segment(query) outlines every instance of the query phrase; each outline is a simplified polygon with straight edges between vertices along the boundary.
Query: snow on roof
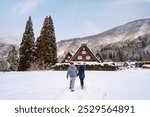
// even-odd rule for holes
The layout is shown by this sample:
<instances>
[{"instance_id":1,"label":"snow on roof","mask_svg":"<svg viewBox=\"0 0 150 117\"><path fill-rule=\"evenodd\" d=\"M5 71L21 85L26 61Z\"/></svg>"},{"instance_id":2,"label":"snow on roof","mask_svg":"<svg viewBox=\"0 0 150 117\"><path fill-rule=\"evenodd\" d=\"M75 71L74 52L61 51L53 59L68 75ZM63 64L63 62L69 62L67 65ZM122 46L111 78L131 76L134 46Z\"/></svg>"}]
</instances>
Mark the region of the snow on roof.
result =
<instances>
[{"instance_id":1,"label":"snow on roof","mask_svg":"<svg viewBox=\"0 0 150 117\"><path fill-rule=\"evenodd\" d=\"M145 64L141 67L145 67L150 68L150 64Z\"/></svg>"},{"instance_id":2,"label":"snow on roof","mask_svg":"<svg viewBox=\"0 0 150 117\"><path fill-rule=\"evenodd\" d=\"M137 63L135 62L137 61L133 61L129 63L132 64L132 65Z\"/></svg>"},{"instance_id":3,"label":"snow on roof","mask_svg":"<svg viewBox=\"0 0 150 117\"><path fill-rule=\"evenodd\" d=\"M126 64L130 65L130 62L126 61L123 63L128 63Z\"/></svg>"}]
</instances>

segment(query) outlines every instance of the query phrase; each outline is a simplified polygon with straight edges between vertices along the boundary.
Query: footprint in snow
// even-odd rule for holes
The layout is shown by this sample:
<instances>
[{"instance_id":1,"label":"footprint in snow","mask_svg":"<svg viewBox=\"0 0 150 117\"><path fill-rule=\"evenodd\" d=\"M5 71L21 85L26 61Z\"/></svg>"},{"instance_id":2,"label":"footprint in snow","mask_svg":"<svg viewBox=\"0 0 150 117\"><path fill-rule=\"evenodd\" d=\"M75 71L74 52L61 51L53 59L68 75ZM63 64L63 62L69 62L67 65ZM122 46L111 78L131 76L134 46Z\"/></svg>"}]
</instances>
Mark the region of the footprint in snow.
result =
<instances>
[{"instance_id":1,"label":"footprint in snow","mask_svg":"<svg viewBox=\"0 0 150 117\"><path fill-rule=\"evenodd\" d=\"M72 92L67 88L69 87L64 88L60 94L54 99L59 100L103 100L107 99L107 94L101 89L99 88L101 87L95 84L86 84L84 88L85 89L81 89L80 85L75 86L74 90L76 91Z\"/></svg>"}]
</instances>

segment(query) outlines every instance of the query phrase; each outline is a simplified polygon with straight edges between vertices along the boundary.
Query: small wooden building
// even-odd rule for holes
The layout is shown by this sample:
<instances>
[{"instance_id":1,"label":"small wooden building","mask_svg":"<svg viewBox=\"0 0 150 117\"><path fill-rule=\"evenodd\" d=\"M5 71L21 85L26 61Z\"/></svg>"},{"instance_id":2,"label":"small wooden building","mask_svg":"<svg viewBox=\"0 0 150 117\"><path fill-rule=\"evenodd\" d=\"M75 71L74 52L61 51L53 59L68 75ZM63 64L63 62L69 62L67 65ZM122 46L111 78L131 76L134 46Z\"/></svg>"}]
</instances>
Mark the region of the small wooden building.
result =
<instances>
[{"instance_id":1,"label":"small wooden building","mask_svg":"<svg viewBox=\"0 0 150 117\"><path fill-rule=\"evenodd\" d=\"M150 69L150 64L144 64L142 67L142 68L149 69Z\"/></svg>"},{"instance_id":2,"label":"small wooden building","mask_svg":"<svg viewBox=\"0 0 150 117\"><path fill-rule=\"evenodd\" d=\"M74 55L71 59L71 61L78 61L91 62L99 62L99 61L96 57L87 46L86 44L82 44L81 46Z\"/></svg>"},{"instance_id":3,"label":"small wooden building","mask_svg":"<svg viewBox=\"0 0 150 117\"><path fill-rule=\"evenodd\" d=\"M130 64L128 61L126 61L123 63L123 67L127 67L131 65Z\"/></svg>"},{"instance_id":4,"label":"small wooden building","mask_svg":"<svg viewBox=\"0 0 150 117\"><path fill-rule=\"evenodd\" d=\"M69 63L73 55L71 52L68 52L64 55L66 56L62 59L61 63Z\"/></svg>"}]
</instances>

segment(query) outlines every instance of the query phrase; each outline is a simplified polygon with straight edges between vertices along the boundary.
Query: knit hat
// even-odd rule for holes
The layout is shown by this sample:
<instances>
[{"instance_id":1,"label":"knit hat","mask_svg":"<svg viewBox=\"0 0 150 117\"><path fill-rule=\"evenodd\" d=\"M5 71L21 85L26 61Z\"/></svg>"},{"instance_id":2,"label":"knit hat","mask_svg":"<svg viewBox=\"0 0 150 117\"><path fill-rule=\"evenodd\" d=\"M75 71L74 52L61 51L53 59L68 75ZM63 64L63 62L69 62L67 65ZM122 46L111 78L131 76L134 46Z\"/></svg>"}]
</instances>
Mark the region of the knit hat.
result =
<instances>
[{"instance_id":1,"label":"knit hat","mask_svg":"<svg viewBox=\"0 0 150 117\"><path fill-rule=\"evenodd\" d=\"M70 64L74 64L74 62L72 61L70 61Z\"/></svg>"}]
</instances>

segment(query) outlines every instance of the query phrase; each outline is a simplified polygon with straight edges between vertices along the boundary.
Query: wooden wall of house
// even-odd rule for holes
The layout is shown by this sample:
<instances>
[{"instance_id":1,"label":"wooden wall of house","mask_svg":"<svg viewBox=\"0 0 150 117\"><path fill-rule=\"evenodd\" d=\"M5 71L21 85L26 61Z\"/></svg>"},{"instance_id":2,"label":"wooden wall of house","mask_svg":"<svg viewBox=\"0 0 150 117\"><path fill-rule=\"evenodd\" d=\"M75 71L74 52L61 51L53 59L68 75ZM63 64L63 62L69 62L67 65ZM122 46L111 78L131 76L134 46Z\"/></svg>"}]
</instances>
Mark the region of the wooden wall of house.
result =
<instances>
[{"instance_id":1,"label":"wooden wall of house","mask_svg":"<svg viewBox=\"0 0 150 117\"><path fill-rule=\"evenodd\" d=\"M89 49L83 48L77 53L77 54L73 60L74 61L96 61L94 57L92 56L91 55L89 51L87 50ZM80 56L82 56L82 59L77 58ZM91 57L88 59L86 58ZM87 53L84 53L85 52Z\"/></svg>"}]
</instances>

